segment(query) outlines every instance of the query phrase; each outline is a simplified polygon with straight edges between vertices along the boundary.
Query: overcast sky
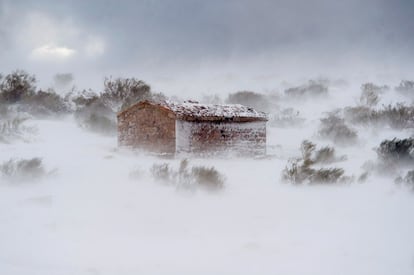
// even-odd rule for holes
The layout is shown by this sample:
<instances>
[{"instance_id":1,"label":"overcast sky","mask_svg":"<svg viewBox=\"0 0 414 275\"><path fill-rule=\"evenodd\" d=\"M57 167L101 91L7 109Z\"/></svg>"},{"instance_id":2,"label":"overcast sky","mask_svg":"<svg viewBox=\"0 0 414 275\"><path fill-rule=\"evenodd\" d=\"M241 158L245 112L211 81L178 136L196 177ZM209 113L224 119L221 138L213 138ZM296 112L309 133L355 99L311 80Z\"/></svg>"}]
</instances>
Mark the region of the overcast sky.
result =
<instances>
[{"instance_id":1,"label":"overcast sky","mask_svg":"<svg viewBox=\"0 0 414 275\"><path fill-rule=\"evenodd\" d=\"M90 87L96 87L104 75L123 76L134 76L146 80L157 87L167 88L169 82L178 85L177 79L184 83L202 79L206 81L232 81L250 85L252 81L289 79L293 75L307 76L341 74L348 72L366 74L388 75L405 73L407 77L413 70L414 29L414 0L349 0L345 1L311 0L211 0L207 1L175 0L163 0L121 1L109 0L93 1L81 0L63 1L41 0L25 1L0 0L0 72L6 73L19 68L35 74L45 83L56 73L72 73L83 87L90 81ZM196 85L203 85L202 81Z\"/></svg>"}]
</instances>

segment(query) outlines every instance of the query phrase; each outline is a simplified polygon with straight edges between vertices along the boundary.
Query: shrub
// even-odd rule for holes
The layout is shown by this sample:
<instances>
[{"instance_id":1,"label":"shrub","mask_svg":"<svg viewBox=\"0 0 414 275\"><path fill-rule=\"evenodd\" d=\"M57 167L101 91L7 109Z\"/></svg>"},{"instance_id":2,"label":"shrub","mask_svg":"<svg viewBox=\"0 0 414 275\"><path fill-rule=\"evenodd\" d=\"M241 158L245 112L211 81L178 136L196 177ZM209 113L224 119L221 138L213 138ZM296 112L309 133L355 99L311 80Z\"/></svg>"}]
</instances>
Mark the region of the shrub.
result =
<instances>
[{"instance_id":1,"label":"shrub","mask_svg":"<svg viewBox=\"0 0 414 275\"><path fill-rule=\"evenodd\" d=\"M208 191L216 191L224 187L225 177L213 167L194 166L189 170L189 162L186 158L180 162L179 170L172 169L167 163L161 164L154 164L151 169L151 173L154 179L161 182L173 185L179 189L195 190L194 189L199 187L204 189Z\"/></svg>"},{"instance_id":2,"label":"shrub","mask_svg":"<svg viewBox=\"0 0 414 275\"><path fill-rule=\"evenodd\" d=\"M399 85L400 86L395 87L395 90L403 94L411 97L414 98L414 81L402 80Z\"/></svg>"},{"instance_id":3,"label":"shrub","mask_svg":"<svg viewBox=\"0 0 414 275\"><path fill-rule=\"evenodd\" d=\"M28 119L27 117L19 116L12 113L8 113L4 116L0 117L0 142L5 143L9 143L18 140L28 141L30 135L34 134L37 128L33 127L29 127L24 124Z\"/></svg>"},{"instance_id":4,"label":"shrub","mask_svg":"<svg viewBox=\"0 0 414 275\"><path fill-rule=\"evenodd\" d=\"M334 149L329 147L324 147L320 150L316 150L316 145L306 140L301 143L302 158L298 158L289 160L288 164L282 172L282 179L295 184L301 184L305 182L312 184L322 183L325 184L332 183L345 182L349 179L344 176L344 170L340 168L322 168L316 169L312 167L316 164L328 163L339 160L339 159L334 156Z\"/></svg>"},{"instance_id":5,"label":"shrub","mask_svg":"<svg viewBox=\"0 0 414 275\"><path fill-rule=\"evenodd\" d=\"M12 118L14 119L4 120L0 120L0 141L3 142L7 143L11 140L17 138L21 136L23 131L22 129L22 125L25 120L26 119L18 118Z\"/></svg>"},{"instance_id":6,"label":"shrub","mask_svg":"<svg viewBox=\"0 0 414 275\"><path fill-rule=\"evenodd\" d=\"M116 115L110 108L103 104L99 97L91 100L84 106L75 111L75 118L80 126L85 129L98 133L108 135L112 135L116 134L117 126L116 119Z\"/></svg>"},{"instance_id":7,"label":"shrub","mask_svg":"<svg viewBox=\"0 0 414 275\"><path fill-rule=\"evenodd\" d=\"M175 176L173 171L172 171L167 163L163 163L165 164L155 164L152 166L150 171L154 179L161 181L165 183L168 183L173 180Z\"/></svg>"},{"instance_id":8,"label":"shrub","mask_svg":"<svg viewBox=\"0 0 414 275\"><path fill-rule=\"evenodd\" d=\"M372 83L366 83L361 86L361 90L362 92L360 98L360 102L362 105L369 106L373 106L377 105L380 99L380 94L389 89L389 87L387 86L378 86Z\"/></svg>"},{"instance_id":9,"label":"shrub","mask_svg":"<svg viewBox=\"0 0 414 275\"><path fill-rule=\"evenodd\" d=\"M345 124L345 120L334 113L329 113L327 117L320 119L321 123L319 128L318 133L320 137L329 139L338 144L345 145L354 144L357 140L357 132L349 127Z\"/></svg>"},{"instance_id":10,"label":"shrub","mask_svg":"<svg viewBox=\"0 0 414 275\"><path fill-rule=\"evenodd\" d=\"M286 89L285 91L285 95L291 97L296 98L308 96L313 97L318 96L322 96L327 95L328 91L328 89L327 82L323 80L309 80L307 84Z\"/></svg>"},{"instance_id":11,"label":"shrub","mask_svg":"<svg viewBox=\"0 0 414 275\"><path fill-rule=\"evenodd\" d=\"M365 106L351 107L345 108L344 113L346 119L353 123L377 126L383 125L385 124L395 129L414 128L414 106L407 106L401 103L399 103L395 105L389 105L385 106L381 109L376 110Z\"/></svg>"},{"instance_id":12,"label":"shrub","mask_svg":"<svg viewBox=\"0 0 414 275\"><path fill-rule=\"evenodd\" d=\"M404 184L408 187L410 187L414 192L414 170L411 170L407 172L407 173L404 178L400 176L399 177L395 179L395 183L400 184Z\"/></svg>"},{"instance_id":13,"label":"shrub","mask_svg":"<svg viewBox=\"0 0 414 275\"><path fill-rule=\"evenodd\" d=\"M195 181L201 186L208 189L209 190L214 190L221 189L224 185L224 177L213 167L207 168L209 167L205 167L199 166L201 167L193 167L191 171L191 175L193 176Z\"/></svg>"},{"instance_id":14,"label":"shrub","mask_svg":"<svg viewBox=\"0 0 414 275\"><path fill-rule=\"evenodd\" d=\"M394 161L403 162L414 162L414 138L400 139L395 138L391 140L386 140L382 141L379 147L376 151L380 159L386 162L396 162Z\"/></svg>"},{"instance_id":15,"label":"shrub","mask_svg":"<svg viewBox=\"0 0 414 275\"><path fill-rule=\"evenodd\" d=\"M16 70L10 74L6 75L0 84L0 102L11 104L16 103L22 100L26 97L29 97L33 95L36 89L35 82L36 84L36 79L33 75L29 75L27 72L20 70Z\"/></svg>"},{"instance_id":16,"label":"shrub","mask_svg":"<svg viewBox=\"0 0 414 275\"><path fill-rule=\"evenodd\" d=\"M380 120L390 125L390 127L398 129L409 128L414 128L414 106L406 106L400 103L394 106L391 105L385 106L383 110L379 112Z\"/></svg>"},{"instance_id":17,"label":"shrub","mask_svg":"<svg viewBox=\"0 0 414 275\"><path fill-rule=\"evenodd\" d=\"M69 112L69 106L65 103L64 99L53 90L49 89L46 91L40 90L26 97L22 103L25 104L22 106L24 110L34 115L43 116L49 116L59 114L64 114Z\"/></svg>"},{"instance_id":18,"label":"shrub","mask_svg":"<svg viewBox=\"0 0 414 275\"><path fill-rule=\"evenodd\" d=\"M19 160L11 159L5 162L0 165L0 172L3 177L9 180L14 181L30 181L39 179L45 176L46 172L43 166L41 158L33 158L31 159L25 159Z\"/></svg>"},{"instance_id":19,"label":"shrub","mask_svg":"<svg viewBox=\"0 0 414 275\"><path fill-rule=\"evenodd\" d=\"M113 79L110 77L104 79L104 90L101 96L102 101L105 105L109 107L115 112L117 112L130 106L138 101L151 98L151 89L149 85L142 81L134 78L119 78Z\"/></svg>"},{"instance_id":20,"label":"shrub","mask_svg":"<svg viewBox=\"0 0 414 275\"><path fill-rule=\"evenodd\" d=\"M13 104L17 110L29 113L33 115L47 116L65 113L69 111L68 107L63 98L57 94L51 89L45 91L41 90L37 91L35 85L36 81L35 77L23 71L18 70L6 76L0 84L0 103L9 105Z\"/></svg>"}]
</instances>

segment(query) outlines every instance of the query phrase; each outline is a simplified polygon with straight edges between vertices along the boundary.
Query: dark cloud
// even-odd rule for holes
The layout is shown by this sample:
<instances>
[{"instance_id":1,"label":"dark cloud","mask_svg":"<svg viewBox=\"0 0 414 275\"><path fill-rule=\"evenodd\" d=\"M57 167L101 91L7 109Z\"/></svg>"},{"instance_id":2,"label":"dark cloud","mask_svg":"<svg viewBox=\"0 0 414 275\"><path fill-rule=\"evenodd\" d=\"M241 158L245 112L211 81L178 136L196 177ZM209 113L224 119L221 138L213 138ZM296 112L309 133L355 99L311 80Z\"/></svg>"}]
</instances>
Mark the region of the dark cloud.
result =
<instances>
[{"instance_id":1,"label":"dark cloud","mask_svg":"<svg viewBox=\"0 0 414 275\"><path fill-rule=\"evenodd\" d=\"M414 46L414 38L411 34L414 27L414 3L410 0L364 0L333 1L323 0L259 0L255 1L245 0L216 0L204 1L188 0L170 1L152 0L134 1L130 0L122 1L107 0L97 1L53 1L49 0L27 1L19 1L3 0L0 4L0 22L18 20L35 10L59 20L68 20L82 32L66 44L75 44L88 39L89 35L102 38L105 42L105 54L99 58L87 61L101 68L129 70L140 65L155 69L171 66L202 66L206 62L231 62L242 59L261 58L273 62L291 57L297 61L299 56L310 60L362 60L375 61L382 60L389 63L410 62L411 50ZM0 30L1 48L10 47L18 28L11 32L4 28L4 23ZM8 22L8 26L13 26L15 22ZM82 64L82 60L78 60L75 64ZM22 16L9 16L17 13Z\"/></svg>"}]
</instances>

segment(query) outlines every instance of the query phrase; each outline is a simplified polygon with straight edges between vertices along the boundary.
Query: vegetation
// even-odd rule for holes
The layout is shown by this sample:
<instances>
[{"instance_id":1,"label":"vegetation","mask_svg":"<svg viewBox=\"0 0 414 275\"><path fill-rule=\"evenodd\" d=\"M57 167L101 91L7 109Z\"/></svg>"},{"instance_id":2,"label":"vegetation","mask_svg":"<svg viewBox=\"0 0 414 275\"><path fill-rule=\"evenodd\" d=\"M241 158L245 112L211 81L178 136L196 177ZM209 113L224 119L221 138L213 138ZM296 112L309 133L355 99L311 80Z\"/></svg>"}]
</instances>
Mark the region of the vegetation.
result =
<instances>
[{"instance_id":1,"label":"vegetation","mask_svg":"<svg viewBox=\"0 0 414 275\"><path fill-rule=\"evenodd\" d=\"M29 113L30 114L38 116L48 116L67 113L69 110L67 105L62 97L55 93L55 91L51 89L45 91L41 90L36 90L36 79L34 76L30 75L24 71L18 70L5 76L0 83L0 104L5 105L15 105L17 110Z\"/></svg>"},{"instance_id":2,"label":"vegetation","mask_svg":"<svg viewBox=\"0 0 414 275\"><path fill-rule=\"evenodd\" d=\"M408 187L411 188L412 191L414 191L414 170L409 170L406 175L403 177L400 176L395 179L395 183L400 184L404 184Z\"/></svg>"},{"instance_id":3,"label":"vegetation","mask_svg":"<svg viewBox=\"0 0 414 275\"><path fill-rule=\"evenodd\" d=\"M12 181L31 181L39 179L47 175L40 158L34 158L30 159L23 159L19 160L11 159L1 164L0 165L0 172L1 176L7 180Z\"/></svg>"},{"instance_id":4,"label":"vegetation","mask_svg":"<svg viewBox=\"0 0 414 275\"><path fill-rule=\"evenodd\" d=\"M25 135L33 129L24 126L23 123L27 120L26 118L18 117L13 117L15 118L0 119L0 142L3 143L9 143L14 140L18 139L22 139L24 140Z\"/></svg>"},{"instance_id":5,"label":"vegetation","mask_svg":"<svg viewBox=\"0 0 414 275\"><path fill-rule=\"evenodd\" d=\"M414 163L414 138L400 139L395 138L391 140L386 140L382 141L380 145L376 150L377 153L380 159L385 162L401 162Z\"/></svg>"},{"instance_id":6,"label":"vegetation","mask_svg":"<svg viewBox=\"0 0 414 275\"><path fill-rule=\"evenodd\" d=\"M401 93L414 99L414 81L404 80L402 80L399 85L400 86L395 87L395 90Z\"/></svg>"},{"instance_id":7,"label":"vegetation","mask_svg":"<svg viewBox=\"0 0 414 275\"><path fill-rule=\"evenodd\" d=\"M413 128L414 126L414 106L412 105L408 106L402 103L397 103L399 104L383 106L382 109L373 109L369 107L365 106L352 107L348 107L344 109L345 118L349 121L356 124L370 125L375 126L387 125L392 128L396 129Z\"/></svg>"},{"instance_id":8,"label":"vegetation","mask_svg":"<svg viewBox=\"0 0 414 275\"><path fill-rule=\"evenodd\" d=\"M313 184L327 184L343 182L347 182L349 178L344 176L344 170L340 168L314 168L315 165L329 163L344 159L344 157L339 158L335 157L335 153L334 148L326 147L316 150L316 145L306 140L302 142L301 147L302 158L298 158L290 160L287 166L282 172L282 178L287 181L296 184L308 183Z\"/></svg>"},{"instance_id":9,"label":"vegetation","mask_svg":"<svg viewBox=\"0 0 414 275\"><path fill-rule=\"evenodd\" d=\"M356 131L347 126L344 119L339 117L338 113L332 112L334 113L328 113L328 115L320 120L321 122L318 132L319 136L323 138L326 138L331 140L337 144L344 145L348 145L356 143L358 136Z\"/></svg>"},{"instance_id":10,"label":"vegetation","mask_svg":"<svg viewBox=\"0 0 414 275\"><path fill-rule=\"evenodd\" d=\"M179 170L172 169L167 163L159 164L154 164L151 169L151 173L154 179L162 182L166 184L174 185L177 189L185 189L194 190L199 187L208 191L218 191L224 187L225 177L213 167L194 166L189 170L189 162L186 158L180 162Z\"/></svg>"},{"instance_id":11,"label":"vegetation","mask_svg":"<svg viewBox=\"0 0 414 275\"><path fill-rule=\"evenodd\" d=\"M360 103L365 106L376 106L378 103L380 99L380 95L387 90L389 90L389 86L378 86L372 83L366 83L361 86L361 90L362 92L360 98Z\"/></svg>"},{"instance_id":12,"label":"vegetation","mask_svg":"<svg viewBox=\"0 0 414 275\"><path fill-rule=\"evenodd\" d=\"M122 109L127 107L141 100L148 99L160 100L166 98L161 94L153 94L149 85L142 81L135 78L106 78L104 82L104 89L101 95L90 91L84 91L80 93L71 92L64 97L57 94L53 89L43 90L37 90L35 77L22 70L18 70L9 74L4 77L0 76L0 112L4 112L4 106L13 106L14 109L20 112L25 112L31 115L40 117L61 115L74 112L76 119L81 127L96 132L104 134L114 134L116 130L116 113ZM72 74L57 74L54 78L55 84L61 88L69 85L73 80ZM3 124L2 127L5 131L13 125L17 125L16 121L11 124Z\"/></svg>"},{"instance_id":13,"label":"vegetation","mask_svg":"<svg viewBox=\"0 0 414 275\"><path fill-rule=\"evenodd\" d=\"M165 99L165 96L161 94L155 94L151 92L151 87L144 82L135 78L117 78L113 79L111 77L105 78L104 85L104 90L101 96L101 99L104 105L111 108L114 112L118 112L123 109L127 108L137 102L148 99L157 100Z\"/></svg>"},{"instance_id":14,"label":"vegetation","mask_svg":"<svg viewBox=\"0 0 414 275\"><path fill-rule=\"evenodd\" d=\"M116 120L116 113L112 109L107 106L97 97L94 97L90 99L84 99L85 105L84 105L76 110L74 116L80 126L85 129L102 134L109 135L115 135L117 127Z\"/></svg>"},{"instance_id":15,"label":"vegetation","mask_svg":"<svg viewBox=\"0 0 414 275\"><path fill-rule=\"evenodd\" d=\"M326 81L322 80L309 80L307 84L286 89L285 91L285 95L290 97L297 98L301 98L309 96L309 97L322 96L327 95L328 93L328 86Z\"/></svg>"}]
</instances>

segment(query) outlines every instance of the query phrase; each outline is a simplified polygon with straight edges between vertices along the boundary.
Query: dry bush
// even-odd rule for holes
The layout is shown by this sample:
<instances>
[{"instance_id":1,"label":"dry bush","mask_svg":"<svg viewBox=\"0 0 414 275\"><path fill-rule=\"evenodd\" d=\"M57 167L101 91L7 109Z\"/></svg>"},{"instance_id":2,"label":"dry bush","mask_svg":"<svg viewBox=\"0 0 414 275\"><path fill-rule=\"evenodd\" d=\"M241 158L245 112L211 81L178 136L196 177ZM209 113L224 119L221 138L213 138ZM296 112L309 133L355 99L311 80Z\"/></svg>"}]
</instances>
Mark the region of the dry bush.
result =
<instances>
[{"instance_id":1,"label":"dry bush","mask_svg":"<svg viewBox=\"0 0 414 275\"><path fill-rule=\"evenodd\" d=\"M414 128L414 106L408 106L402 103L399 103L395 105L387 105L382 107L382 109L373 109L369 107L364 106L352 107L348 107L344 109L345 118L349 121L356 124L360 124L374 126L388 125L390 127L395 129Z\"/></svg>"},{"instance_id":2,"label":"dry bush","mask_svg":"<svg viewBox=\"0 0 414 275\"><path fill-rule=\"evenodd\" d=\"M307 84L286 89L285 91L285 95L289 97L295 98L312 97L317 97L324 96L328 94L328 88L327 81L323 80L309 80Z\"/></svg>"},{"instance_id":3,"label":"dry bush","mask_svg":"<svg viewBox=\"0 0 414 275\"><path fill-rule=\"evenodd\" d=\"M114 79L110 78L106 78L104 84L104 91L100 96L92 91L87 91L85 90L75 95L73 94L67 96L67 99L71 101L75 106L75 117L78 123L81 127L101 134L110 135L115 135L117 131L116 113L122 109L126 108L139 101L145 99L160 100L166 98L161 94L157 94L151 93L150 87L143 81L132 78L118 78Z\"/></svg>"},{"instance_id":4,"label":"dry bush","mask_svg":"<svg viewBox=\"0 0 414 275\"><path fill-rule=\"evenodd\" d=\"M26 97L22 103L20 108L27 112L36 116L53 116L61 114L67 114L70 110L68 105L63 98L59 95L52 89L48 89L47 91L40 90Z\"/></svg>"},{"instance_id":5,"label":"dry bush","mask_svg":"<svg viewBox=\"0 0 414 275\"><path fill-rule=\"evenodd\" d=\"M0 165L0 173L5 180L14 181L31 181L40 179L47 175L40 158L33 158L31 159L23 159L19 160L11 159L1 164Z\"/></svg>"},{"instance_id":6,"label":"dry bush","mask_svg":"<svg viewBox=\"0 0 414 275\"><path fill-rule=\"evenodd\" d=\"M310 184L317 184L341 183L349 181L349 178L344 176L344 170L340 168L313 168L314 165L319 164L325 164L344 159L344 157L339 158L335 157L335 153L334 148L328 147L324 147L316 151L316 145L306 140L301 143L302 158L298 158L289 160L288 164L282 172L282 179L295 184L301 184L306 182Z\"/></svg>"},{"instance_id":7,"label":"dry bush","mask_svg":"<svg viewBox=\"0 0 414 275\"><path fill-rule=\"evenodd\" d=\"M86 104L76 110L74 115L77 122L82 128L98 133L106 135L115 135L117 131L117 127L116 114L108 107L97 97L95 97L88 100L83 100Z\"/></svg>"},{"instance_id":8,"label":"dry bush","mask_svg":"<svg viewBox=\"0 0 414 275\"><path fill-rule=\"evenodd\" d=\"M400 86L395 87L395 90L403 94L412 98L414 98L414 81L404 80L402 80L399 85Z\"/></svg>"},{"instance_id":9,"label":"dry bush","mask_svg":"<svg viewBox=\"0 0 414 275\"><path fill-rule=\"evenodd\" d=\"M398 162L414 163L414 138L400 139L395 138L391 140L386 140L382 141L380 145L376 150L376 151L381 161L393 163Z\"/></svg>"},{"instance_id":10,"label":"dry bush","mask_svg":"<svg viewBox=\"0 0 414 275\"><path fill-rule=\"evenodd\" d=\"M319 127L318 134L320 137L329 139L337 144L342 145L348 145L355 144L357 140L358 136L356 131L347 126L344 119L339 117L337 113L328 113L327 117L320 119L321 123Z\"/></svg>"},{"instance_id":11,"label":"dry bush","mask_svg":"<svg viewBox=\"0 0 414 275\"><path fill-rule=\"evenodd\" d=\"M17 140L25 141L26 142L30 140L31 136L36 133L36 128L33 126L26 126L25 122L30 118L22 115L15 111L9 110L6 106L4 109L0 107L0 143L10 143Z\"/></svg>"},{"instance_id":12,"label":"dry bush","mask_svg":"<svg viewBox=\"0 0 414 275\"><path fill-rule=\"evenodd\" d=\"M36 79L34 75L30 75L26 72L22 70L17 70L5 76L2 80L0 84L0 102L10 104L17 103L21 101L35 93L36 88L35 83L36 83Z\"/></svg>"},{"instance_id":13,"label":"dry bush","mask_svg":"<svg viewBox=\"0 0 414 275\"><path fill-rule=\"evenodd\" d=\"M361 86L361 90L360 103L365 106L376 106L378 103L380 99L380 95L384 92L390 89L389 88L388 86L378 86L372 83L366 83Z\"/></svg>"},{"instance_id":14,"label":"dry bush","mask_svg":"<svg viewBox=\"0 0 414 275\"><path fill-rule=\"evenodd\" d=\"M292 108L286 108L279 111L278 111L270 116L270 120L269 122L271 126L280 127L288 127L304 125L305 120L302 116L301 118L299 111L296 110Z\"/></svg>"},{"instance_id":15,"label":"dry bush","mask_svg":"<svg viewBox=\"0 0 414 275\"><path fill-rule=\"evenodd\" d=\"M0 142L7 143L8 143L13 140L20 138L24 135L25 129L23 125L23 122L27 119L19 118L12 118L14 119L0 120Z\"/></svg>"},{"instance_id":16,"label":"dry bush","mask_svg":"<svg viewBox=\"0 0 414 275\"><path fill-rule=\"evenodd\" d=\"M225 181L225 177L218 171L214 167L194 166L189 169L189 162L186 158L180 162L179 170L172 169L167 163L161 164L154 164L151 169L151 173L154 179L161 182L173 185L178 189L193 190L197 188L202 188L208 191L217 191L223 188Z\"/></svg>"},{"instance_id":17,"label":"dry bush","mask_svg":"<svg viewBox=\"0 0 414 275\"><path fill-rule=\"evenodd\" d=\"M68 106L62 97L57 94L51 89L44 91L40 90L36 92L36 78L24 71L19 70L7 75L0 83L0 103L7 105L13 105L21 112L26 112L36 116L48 116L67 113L69 110Z\"/></svg>"},{"instance_id":18,"label":"dry bush","mask_svg":"<svg viewBox=\"0 0 414 275\"><path fill-rule=\"evenodd\" d=\"M204 167L202 166L198 167L193 167L191 171L191 174L197 184L209 190L217 190L223 188L224 184L224 179L223 175L218 172L214 167Z\"/></svg>"},{"instance_id":19,"label":"dry bush","mask_svg":"<svg viewBox=\"0 0 414 275\"><path fill-rule=\"evenodd\" d=\"M165 96L161 94L155 94L151 92L151 87L143 81L135 78L118 78L112 79L111 77L107 77L104 81L104 90L101 95L101 99L104 104L109 107L115 112L125 109L134 104L142 100L150 99L155 100L160 100L165 99Z\"/></svg>"},{"instance_id":20,"label":"dry bush","mask_svg":"<svg viewBox=\"0 0 414 275\"><path fill-rule=\"evenodd\" d=\"M404 184L408 187L411 188L412 191L414 191L414 170L409 170L406 175L403 177L400 176L395 179L395 183L400 184Z\"/></svg>"},{"instance_id":21,"label":"dry bush","mask_svg":"<svg viewBox=\"0 0 414 275\"><path fill-rule=\"evenodd\" d=\"M156 181L161 181L165 183L168 183L174 180L175 176L175 174L173 170L171 169L167 163L162 163L164 164L155 164L152 166L150 171L154 179L158 180Z\"/></svg>"}]
</instances>

